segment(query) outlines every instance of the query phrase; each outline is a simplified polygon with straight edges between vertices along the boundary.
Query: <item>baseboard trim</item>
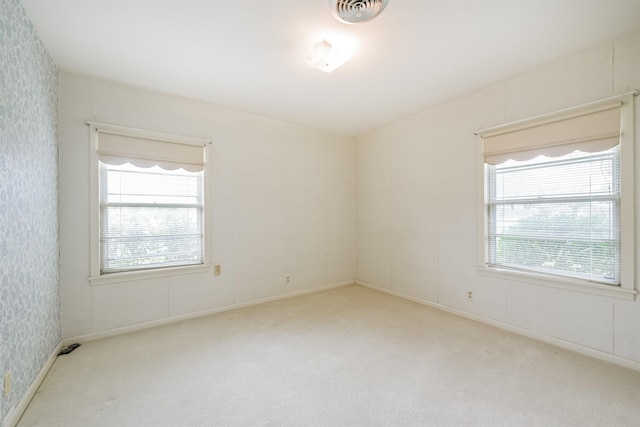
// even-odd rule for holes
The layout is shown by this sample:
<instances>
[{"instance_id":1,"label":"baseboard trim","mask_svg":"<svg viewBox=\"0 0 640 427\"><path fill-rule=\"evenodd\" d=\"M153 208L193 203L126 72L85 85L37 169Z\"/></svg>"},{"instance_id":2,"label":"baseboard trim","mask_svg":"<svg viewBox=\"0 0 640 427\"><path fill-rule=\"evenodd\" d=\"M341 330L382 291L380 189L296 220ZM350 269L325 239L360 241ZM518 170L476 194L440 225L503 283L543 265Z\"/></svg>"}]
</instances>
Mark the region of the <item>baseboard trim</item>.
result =
<instances>
[{"instance_id":1,"label":"baseboard trim","mask_svg":"<svg viewBox=\"0 0 640 427\"><path fill-rule=\"evenodd\" d=\"M15 427L24 413L48 373L53 365L62 347L62 343L59 343L55 348L40 371L27 390L25 394L21 399L17 406L10 411L5 419L4 427Z\"/></svg>"},{"instance_id":2,"label":"baseboard trim","mask_svg":"<svg viewBox=\"0 0 640 427\"><path fill-rule=\"evenodd\" d=\"M206 316L218 313L252 306L308 294L355 284L355 280L349 280L307 289L285 293L269 297L223 306L201 311L154 320L92 333L63 339L61 345L66 346L72 343L82 343L150 328L182 321Z\"/></svg>"},{"instance_id":3,"label":"baseboard trim","mask_svg":"<svg viewBox=\"0 0 640 427\"><path fill-rule=\"evenodd\" d=\"M637 371L640 371L640 362L638 362L615 355L550 336L520 327L504 322L488 318L444 305L402 293L377 285L362 281L356 280L356 284L364 287L418 303L427 306L465 318L482 323L553 345L610 363Z\"/></svg>"}]
</instances>

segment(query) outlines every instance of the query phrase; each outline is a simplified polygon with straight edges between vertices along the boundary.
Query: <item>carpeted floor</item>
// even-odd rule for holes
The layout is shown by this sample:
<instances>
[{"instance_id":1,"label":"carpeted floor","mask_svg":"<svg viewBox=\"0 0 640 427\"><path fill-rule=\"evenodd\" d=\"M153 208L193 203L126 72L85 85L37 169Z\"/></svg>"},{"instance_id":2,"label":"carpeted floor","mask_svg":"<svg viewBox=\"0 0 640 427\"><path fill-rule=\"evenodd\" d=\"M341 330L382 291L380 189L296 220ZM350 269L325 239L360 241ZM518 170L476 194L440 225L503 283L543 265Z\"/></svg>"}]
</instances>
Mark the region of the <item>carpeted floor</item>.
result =
<instances>
[{"instance_id":1,"label":"carpeted floor","mask_svg":"<svg viewBox=\"0 0 640 427\"><path fill-rule=\"evenodd\" d=\"M640 373L600 361L359 286L349 286L86 343L69 355L59 357L21 420L18 427L41 426L251 426L454 426L463 425L496 426L637 426L640 422Z\"/></svg>"}]
</instances>

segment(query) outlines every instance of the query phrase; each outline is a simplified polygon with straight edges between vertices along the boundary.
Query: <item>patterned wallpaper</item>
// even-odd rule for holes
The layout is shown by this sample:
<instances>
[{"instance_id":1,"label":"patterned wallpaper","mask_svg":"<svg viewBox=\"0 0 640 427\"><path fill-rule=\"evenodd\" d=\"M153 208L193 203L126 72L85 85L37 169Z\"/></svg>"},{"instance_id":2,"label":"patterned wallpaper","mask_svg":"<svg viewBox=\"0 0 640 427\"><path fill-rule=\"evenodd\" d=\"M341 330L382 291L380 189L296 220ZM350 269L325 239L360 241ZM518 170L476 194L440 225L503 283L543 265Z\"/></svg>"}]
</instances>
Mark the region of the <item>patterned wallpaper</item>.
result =
<instances>
[{"instance_id":1,"label":"patterned wallpaper","mask_svg":"<svg viewBox=\"0 0 640 427\"><path fill-rule=\"evenodd\" d=\"M61 339L60 319L58 217L57 163L58 148L56 132L57 120L57 70L35 31L18 0L0 0L0 391L6 372L12 373L12 392L7 396L0 392L0 425L19 402Z\"/></svg>"}]
</instances>

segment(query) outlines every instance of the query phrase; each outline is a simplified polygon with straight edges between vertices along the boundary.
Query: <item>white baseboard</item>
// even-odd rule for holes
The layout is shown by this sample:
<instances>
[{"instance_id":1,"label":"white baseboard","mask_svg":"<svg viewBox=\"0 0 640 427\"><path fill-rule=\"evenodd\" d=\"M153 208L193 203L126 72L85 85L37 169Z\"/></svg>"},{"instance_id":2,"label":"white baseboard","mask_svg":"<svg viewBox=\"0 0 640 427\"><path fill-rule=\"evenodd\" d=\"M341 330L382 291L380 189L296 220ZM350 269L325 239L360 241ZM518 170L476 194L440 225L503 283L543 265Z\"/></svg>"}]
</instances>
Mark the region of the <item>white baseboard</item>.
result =
<instances>
[{"instance_id":1,"label":"white baseboard","mask_svg":"<svg viewBox=\"0 0 640 427\"><path fill-rule=\"evenodd\" d=\"M355 284L374 290L382 292L405 299L440 310L465 318L492 326L530 338L550 344L591 357L637 371L640 371L640 362L628 359L612 354L553 337L504 322L495 320L420 298L405 294L386 288L363 281L356 280Z\"/></svg>"},{"instance_id":2,"label":"white baseboard","mask_svg":"<svg viewBox=\"0 0 640 427\"><path fill-rule=\"evenodd\" d=\"M27 408L55 361L62 347L62 343L59 343L55 348L38 374L16 407L9 411L4 421L4 427L15 427Z\"/></svg>"},{"instance_id":3,"label":"white baseboard","mask_svg":"<svg viewBox=\"0 0 640 427\"><path fill-rule=\"evenodd\" d=\"M154 320L88 334L62 339L63 347L73 343L82 343L127 333L163 325L196 318L218 313L242 308L303 295L355 284L355 280L347 281L286 293L250 301L223 306L201 311Z\"/></svg>"}]
</instances>

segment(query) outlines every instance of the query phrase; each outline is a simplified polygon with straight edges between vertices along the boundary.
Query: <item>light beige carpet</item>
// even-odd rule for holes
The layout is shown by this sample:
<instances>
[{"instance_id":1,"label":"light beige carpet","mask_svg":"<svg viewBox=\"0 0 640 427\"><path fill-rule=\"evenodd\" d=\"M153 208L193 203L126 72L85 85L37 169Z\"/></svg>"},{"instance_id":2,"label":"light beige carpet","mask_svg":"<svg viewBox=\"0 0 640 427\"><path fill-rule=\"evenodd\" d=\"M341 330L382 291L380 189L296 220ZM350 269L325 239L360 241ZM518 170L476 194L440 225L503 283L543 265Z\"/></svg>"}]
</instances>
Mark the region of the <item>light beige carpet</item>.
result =
<instances>
[{"instance_id":1,"label":"light beige carpet","mask_svg":"<svg viewBox=\"0 0 640 427\"><path fill-rule=\"evenodd\" d=\"M358 286L349 286L82 344L70 355L59 357L18 426L302 426L447 426L454 425L507 426L640 426L640 373L600 361Z\"/></svg>"}]
</instances>

